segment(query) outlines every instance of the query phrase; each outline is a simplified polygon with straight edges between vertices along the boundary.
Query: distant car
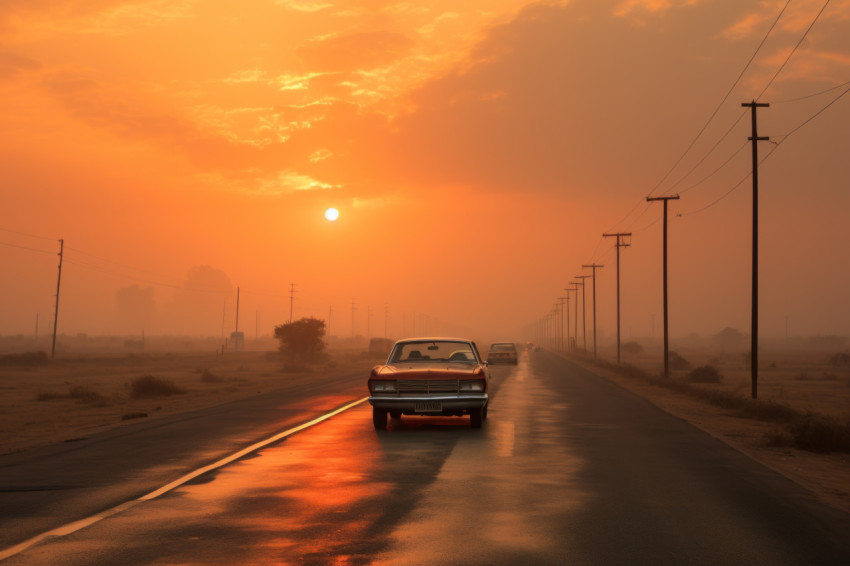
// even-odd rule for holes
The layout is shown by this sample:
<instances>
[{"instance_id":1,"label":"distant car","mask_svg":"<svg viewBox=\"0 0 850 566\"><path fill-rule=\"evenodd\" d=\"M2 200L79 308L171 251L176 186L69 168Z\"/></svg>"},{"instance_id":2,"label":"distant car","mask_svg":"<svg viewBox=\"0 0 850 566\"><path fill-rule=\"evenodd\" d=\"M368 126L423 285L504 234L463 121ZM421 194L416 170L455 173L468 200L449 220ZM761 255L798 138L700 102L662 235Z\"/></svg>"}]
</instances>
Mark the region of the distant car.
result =
<instances>
[{"instance_id":1,"label":"distant car","mask_svg":"<svg viewBox=\"0 0 850 566\"><path fill-rule=\"evenodd\" d=\"M506 342L492 343L488 352L487 359L488 363L492 364L499 363L503 363L518 364L518 354L514 343Z\"/></svg>"},{"instance_id":2,"label":"distant car","mask_svg":"<svg viewBox=\"0 0 850 566\"><path fill-rule=\"evenodd\" d=\"M489 374L474 341L456 338L416 338L396 341L385 365L374 366L367 382L370 394L368 399L373 409L373 423L376 430L386 429L388 416L397 419L404 415L445 416L469 416L472 428L480 428L486 418L489 404Z\"/></svg>"}]
</instances>

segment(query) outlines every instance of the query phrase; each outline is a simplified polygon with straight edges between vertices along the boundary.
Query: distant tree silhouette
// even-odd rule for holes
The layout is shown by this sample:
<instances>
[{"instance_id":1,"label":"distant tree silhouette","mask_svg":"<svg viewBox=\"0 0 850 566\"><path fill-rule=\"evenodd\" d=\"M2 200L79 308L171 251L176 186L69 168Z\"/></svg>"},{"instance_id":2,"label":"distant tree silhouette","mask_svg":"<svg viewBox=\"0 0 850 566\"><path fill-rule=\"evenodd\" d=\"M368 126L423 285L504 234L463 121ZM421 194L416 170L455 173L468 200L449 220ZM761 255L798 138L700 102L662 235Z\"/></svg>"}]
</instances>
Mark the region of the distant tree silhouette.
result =
<instances>
[{"instance_id":1,"label":"distant tree silhouette","mask_svg":"<svg viewBox=\"0 0 850 566\"><path fill-rule=\"evenodd\" d=\"M310 317L306 317L293 322L274 327L274 335L281 343L279 348L281 352L291 355L303 361L313 361L319 358L323 351L325 346L323 339L325 332L325 321Z\"/></svg>"},{"instance_id":2,"label":"distant tree silhouette","mask_svg":"<svg viewBox=\"0 0 850 566\"><path fill-rule=\"evenodd\" d=\"M715 342L722 347L739 347L746 343L747 336L736 329L731 327L726 327L712 337Z\"/></svg>"}]
</instances>

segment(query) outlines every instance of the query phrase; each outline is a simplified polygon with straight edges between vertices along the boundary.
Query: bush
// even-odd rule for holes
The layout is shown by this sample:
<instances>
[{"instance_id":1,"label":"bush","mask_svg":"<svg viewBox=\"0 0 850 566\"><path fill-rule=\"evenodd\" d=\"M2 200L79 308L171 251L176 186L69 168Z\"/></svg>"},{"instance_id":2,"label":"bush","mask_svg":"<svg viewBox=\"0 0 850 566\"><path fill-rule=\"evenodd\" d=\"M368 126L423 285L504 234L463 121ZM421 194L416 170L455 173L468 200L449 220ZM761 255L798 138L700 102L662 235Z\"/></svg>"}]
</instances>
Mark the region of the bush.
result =
<instances>
[{"instance_id":1,"label":"bush","mask_svg":"<svg viewBox=\"0 0 850 566\"><path fill-rule=\"evenodd\" d=\"M186 393L186 390L178 386L170 380L160 378L150 375L146 375L135 379L130 383L131 389L130 396L135 399L158 397L168 396Z\"/></svg>"},{"instance_id":2,"label":"bush","mask_svg":"<svg viewBox=\"0 0 850 566\"><path fill-rule=\"evenodd\" d=\"M669 351L669 365L671 370L679 370L683 371L690 370L692 366L690 362L676 352L674 351Z\"/></svg>"},{"instance_id":3,"label":"bush","mask_svg":"<svg viewBox=\"0 0 850 566\"><path fill-rule=\"evenodd\" d=\"M621 347L622 352L633 355L639 354L643 351L643 347L637 342L632 341L624 343Z\"/></svg>"},{"instance_id":4,"label":"bush","mask_svg":"<svg viewBox=\"0 0 850 566\"><path fill-rule=\"evenodd\" d=\"M798 419L789 426L794 445L799 449L823 453L839 451L844 452L850 452L850 423L842 424L832 418L819 415L809 414Z\"/></svg>"},{"instance_id":5,"label":"bush","mask_svg":"<svg viewBox=\"0 0 850 566\"><path fill-rule=\"evenodd\" d=\"M708 365L710 366L705 366L697 367L687 374L687 380L694 383L719 383L722 381L722 377L715 367Z\"/></svg>"},{"instance_id":6,"label":"bush","mask_svg":"<svg viewBox=\"0 0 850 566\"><path fill-rule=\"evenodd\" d=\"M225 380L224 379L214 374L207 368L204 368L201 373L201 381L207 383L219 383Z\"/></svg>"},{"instance_id":7,"label":"bush","mask_svg":"<svg viewBox=\"0 0 850 566\"><path fill-rule=\"evenodd\" d=\"M835 367L846 366L850 365L850 354L844 353L837 353L830 357L829 364Z\"/></svg>"},{"instance_id":8,"label":"bush","mask_svg":"<svg viewBox=\"0 0 850 566\"><path fill-rule=\"evenodd\" d=\"M69 388L69 397L84 402L102 405L106 403L106 398L100 393L86 386L75 386Z\"/></svg>"},{"instance_id":9,"label":"bush","mask_svg":"<svg viewBox=\"0 0 850 566\"><path fill-rule=\"evenodd\" d=\"M325 346L323 339L325 332L325 321L310 317L306 317L297 321L276 326L274 330L275 338L280 341L280 351L291 355L303 361L314 361L320 358Z\"/></svg>"},{"instance_id":10,"label":"bush","mask_svg":"<svg viewBox=\"0 0 850 566\"><path fill-rule=\"evenodd\" d=\"M17 354L7 354L0 356L0 365L38 365L48 363L49 359L45 351L39 351L37 352L29 352Z\"/></svg>"}]
</instances>

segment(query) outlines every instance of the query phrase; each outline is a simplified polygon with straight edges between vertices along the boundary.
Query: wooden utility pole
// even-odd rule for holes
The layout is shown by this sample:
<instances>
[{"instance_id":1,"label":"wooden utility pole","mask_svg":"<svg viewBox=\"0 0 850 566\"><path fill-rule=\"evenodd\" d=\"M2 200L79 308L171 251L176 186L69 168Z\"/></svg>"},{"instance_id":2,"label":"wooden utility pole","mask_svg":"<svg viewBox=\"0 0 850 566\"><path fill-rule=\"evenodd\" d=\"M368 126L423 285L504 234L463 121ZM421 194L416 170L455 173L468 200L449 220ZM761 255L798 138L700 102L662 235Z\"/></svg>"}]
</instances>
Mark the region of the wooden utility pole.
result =
<instances>
[{"instance_id":1,"label":"wooden utility pole","mask_svg":"<svg viewBox=\"0 0 850 566\"><path fill-rule=\"evenodd\" d=\"M560 350L565 350L564 331L564 326L565 314L564 306L569 300L568 296L563 297L558 297L560 312L559 330L560 336Z\"/></svg>"},{"instance_id":2,"label":"wooden utility pole","mask_svg":"<svg viewBox=\"0 0 850 566\"><path fill-rule=\"evenodd\" d=\"M592 281L593 303L592 309L593 311L593 348L594 358L597 358L597 332L596 301L596 290L595 281L596 269L604 267L603 265L592 264L588 265L582 265L583 268L592 268Z\"/></svg>"},{"instance_id":3,"label":"wooden utility pole","mask_svg":"<svg viewBox=\"0 0 850 566\"><path fill-rule=\"evenodd\" d=\"M753 204L752 209L752 294L751 330L751 394L753 399L757 399L758 365L758 159L757 142L769 140L769 137L759 137L757 133L757 107L769 107L769 103L758 103L754 101L747 103L741 103L742 107L751 107L752 134L748 139L752 141L752 178L753 182L752 197Z\"/></svg>"},{"instance_id":4,"label":"wooden utility pole","mask_svg":"<svg viewBox=\"0 0 850 566\"><path fill-rule=\"evenodd\" d=\"M586 337L586 290L585 279L591 276L585 275L574 276L574 278L581 279L582 295L582 311L583 345L583 349L585 353L587 352ZM577 310L578 305L576 305Z\"/></svg>"},{"instance_id":5,"label":"wooden utility pole","mask_svg":"<svg viewBox=\"0 0 850 566\"><path fill-rule=\"evenodd\" d=\"M57 286L55 306L52 343L51 358L55 358L56 338L57 334L58 314L60 290L61 276L64 247L64 239L60 239L59 263L58 268Z\"/></svg>"},{"instance_id":6,"label":"wooden utility pole","mask_svg":"<svg viewBox=\"0 0 850 566\"><path fill-rule=\"evenodd\" d=\"M237 287L236 311L235 326L235 332L238 332L239 312L240 293L240 289L241 288Z\"/></svg>"},{"instance_id":7,"label":"wooden utility pole","mask_svg":"<svg viewBox=\"0 0 850 566\"><path fill-rule=\"evenodd\" d=\"M616 241L615 245L616 249L616 259L617 265L616 269L617 313L617 363L620 364L621 360L621 327L620 304L620 248L631 245L623 239L632 235L628 233L621 233L603 234L603 237L615 237Z\"/></svg>"},{"instance_id":8,"label":"wooden utility pole","mask_svg":"<svg viewBox=\"0 0 850 566\"><path fill-rule=\"evenodd\" d=\"M668 250L668 200L679 200L679 195L670 195L672 196L652 197L647 197L647 202L659 201L663 201L663 332L664 374L665 378L670 378L669 367L668 317L668 270L667 266Z\"/></svg>"},{"instance_id":9,"label":"wooden utility pole","mask_svg":"<svg viewBox=\"0 0 850 566\"><path fill-rule=\"evenodd\" d=\"M569 305L570 301L569 292L575 290L568 288L564 288L566 295L566 316L565 314L566 322L566 337L567 339L566 350L569 351L572 349L571 340L570 317L570 310Z\"/></svg>"},{"instance_id":10,"label":"wooden utility pole","mask_svg":"<svg viewBox=\"0 0 850 566\"><path fill-rule=\"evenodd\" d=\"M294 283L290 283L290 310L289 323L292 323L293 315L294 293L295 292L294 287Z\"/></svg>"}]
</instances>

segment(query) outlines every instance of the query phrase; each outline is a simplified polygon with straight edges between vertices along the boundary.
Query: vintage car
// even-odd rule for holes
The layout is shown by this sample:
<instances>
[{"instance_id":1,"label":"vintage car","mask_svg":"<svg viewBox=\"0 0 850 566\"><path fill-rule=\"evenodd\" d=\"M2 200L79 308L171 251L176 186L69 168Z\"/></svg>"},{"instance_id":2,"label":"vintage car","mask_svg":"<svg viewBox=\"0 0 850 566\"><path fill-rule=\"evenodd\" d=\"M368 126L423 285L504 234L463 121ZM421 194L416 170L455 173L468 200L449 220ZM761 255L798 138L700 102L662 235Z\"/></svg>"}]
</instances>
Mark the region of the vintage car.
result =
<instances>
[{"instance_id":1,"label":"vintage car","mask_svg":"<svg viewBox=\"0 0 850 566\"><path fill-rule=\"evenodd\" d=\"M489 375L486 362L482 361L475 343L469 340L454 338L416 338L397 341L394 345L386 364L373 367L368 381L369 401L373 408L373 424L377 430L385 429L388 422L388 415L398 420L402 415L457 416L469 415L472 428L480 428L487 415L489 396Z\"/></svg>"},{"instance_id":2,"label":"vintage car","mask_svg":"<svg viewBox=\"0 0 850 566\"><path fill-rule=\"evenodd\" d=\"M491 343L487 356L487 362L491 364L502 363L518 364L518 354L514 343L507 342Z\"/></svg>"}]
</instances>

